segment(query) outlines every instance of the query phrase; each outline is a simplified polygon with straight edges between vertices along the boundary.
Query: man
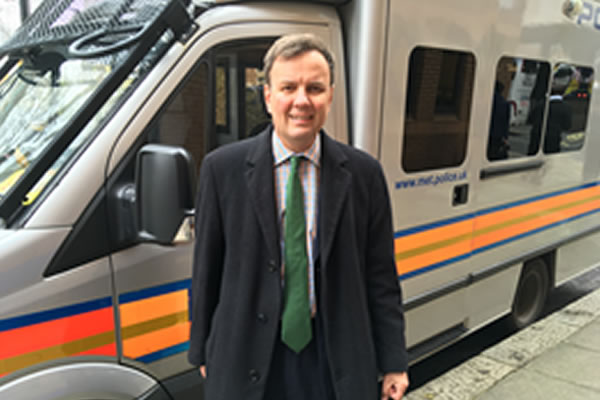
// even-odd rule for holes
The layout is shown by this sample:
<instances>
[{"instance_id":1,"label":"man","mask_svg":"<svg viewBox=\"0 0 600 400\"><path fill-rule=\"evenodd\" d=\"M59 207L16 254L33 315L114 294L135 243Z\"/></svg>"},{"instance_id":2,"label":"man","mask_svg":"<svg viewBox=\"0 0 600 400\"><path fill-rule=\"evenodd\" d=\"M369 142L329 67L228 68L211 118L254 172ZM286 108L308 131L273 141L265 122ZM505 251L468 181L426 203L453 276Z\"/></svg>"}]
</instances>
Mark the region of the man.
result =
<instances>
[{"instance_id":1,"label":"man","mask_svg":"<svg viewBox=\"0 0 600 400\"><path fill-rule=\"evenodd\" d=\"M505 159L508 158L508 151L509 145L508 141L509 133L510 109L510 105L501 94L504 90L504 86L498 79L495 84L492 106L492 111L487 152L487 156L489 161Z\"/></svg>"},{"instance_id":2,"label":"man","mask_svg":"<svg viewBox=\"0 0 600 400\"><path fill-rule=\"evenodd\" d=\"M548 114L546 122L546 130L543 147L544 154L557 153L561 151L561 142L563 132L567 132L571 127L572 119L572 111L569 105L563 100L563 94L567 88L572 78L572 68L568 66L562 66L553 75L551 87L551 95L548 103ZM540 103L537 108L532 110L532 114L536 123L532 126L533 135L529 144L528 154L536 154L539 148L541 136L541 130L543 122L543 116L545 103Z\"/></svg>"},{"instance_id":3,"label":"man","mask_svg":"<svg viewBox=\"0 0 600 400\"><path fill-rule=\"evenodd\" d=\"M273 125L257 136L216 150L206 157L201 170L196 215L196 242L192 284L193 306L189 359L205 377L205 399L286 400L335 400L400 399L408 385L401 292L396 278L390 205L383 173L378 163L368 155L333 140L322 131L333 98L334 60L324 44L313 35L289 35L277 40L265 56L265 100ZM381 392L376 381L381 373L384 377Z\"/></svg>"}]
</instances>

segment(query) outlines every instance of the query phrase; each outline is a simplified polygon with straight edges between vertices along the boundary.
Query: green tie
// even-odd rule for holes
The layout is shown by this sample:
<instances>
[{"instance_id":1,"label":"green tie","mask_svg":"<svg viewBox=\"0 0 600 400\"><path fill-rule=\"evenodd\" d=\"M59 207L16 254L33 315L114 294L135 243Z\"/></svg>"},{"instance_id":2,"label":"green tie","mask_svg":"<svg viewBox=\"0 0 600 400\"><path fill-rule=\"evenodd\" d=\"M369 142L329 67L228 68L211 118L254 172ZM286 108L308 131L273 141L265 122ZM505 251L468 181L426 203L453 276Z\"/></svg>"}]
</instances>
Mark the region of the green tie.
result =
<instances>
[{"instance_id":1,"label":"green tie","mask_svg":"<svg viewBox=\"0 0 600 400\"><path fill-rule=\"evenodd\" d=\"M286 202L284 236L284 258L285 266L284 289L284 308L282 318L282 341L290 348L298 354L310 341L312 336L310 307L309 303L307 270L308 262L306 247L306 232L302 186L298 173L298 165L300 160L298 156L291 156L291 169L286 188Z\"/></svg>"}]
</instances>

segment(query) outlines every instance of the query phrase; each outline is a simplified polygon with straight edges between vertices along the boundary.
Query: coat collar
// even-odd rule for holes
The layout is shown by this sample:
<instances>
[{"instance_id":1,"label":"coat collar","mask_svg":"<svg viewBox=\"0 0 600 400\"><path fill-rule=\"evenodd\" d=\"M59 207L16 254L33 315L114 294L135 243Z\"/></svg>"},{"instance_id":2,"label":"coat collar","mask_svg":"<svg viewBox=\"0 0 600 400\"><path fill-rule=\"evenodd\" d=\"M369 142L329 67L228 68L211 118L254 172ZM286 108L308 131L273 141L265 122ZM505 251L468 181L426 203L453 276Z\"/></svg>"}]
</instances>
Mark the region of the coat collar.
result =
<instances>
[{"instance_id":1,"label":"coat collar","mask_svg":"<svg viewBox=\"0 0 600 400\"><path fill-rule=\"evenodd\" d=\"M260 227L265 238L269 253L274 261L280 266L279 233L277 227L277 215L275 201L275 196L273 172L273 159L271 147L271 140L272 126L269 126L256 137L246 159L246 167L245 174L249 192L250 201L252 202Z\"/></svg>"},{"instance_id":2,"label":"coat collar","mask_svg":"<svg viewBox=\"0 0 600 400\"><path fill-rule=\"evenodd\" d=\"M341 145L330 138L323 131L321 132L322 144L320 196L320 221L319 232L321 265L325 268L330 254L344 202L346 201L351 180L351 175L345 166L347 158L341 149Z\"/></svg>"},{"instance_id":3,"label":"coat collar","mask_svg":"<svg viewBox=\"0 0 600 400\"><path fill-rule=\"evenodd\" d=\"M341 214L342 208L348 193L352 174L344 167L347 159L340 145L321 131L321 172L319 214L319 233L321 265L325 268L329 256ZM254 139L254 143L247 156L245 174L251 201L267 243L269 252L280 264L279 243L279 234L277 226L277 221L273 172L273 159L271 143L272 126L269 126Z\"/></svg>"}]
</instances>

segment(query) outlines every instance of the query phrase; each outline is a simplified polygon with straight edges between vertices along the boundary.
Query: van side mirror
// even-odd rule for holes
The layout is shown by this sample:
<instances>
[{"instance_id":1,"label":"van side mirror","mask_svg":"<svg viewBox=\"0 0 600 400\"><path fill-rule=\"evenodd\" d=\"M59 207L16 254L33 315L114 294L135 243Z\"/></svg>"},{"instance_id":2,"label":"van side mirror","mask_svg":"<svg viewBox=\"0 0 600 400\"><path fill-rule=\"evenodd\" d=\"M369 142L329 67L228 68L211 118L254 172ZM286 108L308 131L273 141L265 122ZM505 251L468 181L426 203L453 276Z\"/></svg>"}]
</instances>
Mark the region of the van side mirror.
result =
<instances>
[{"instance_id":1,"label":"van side mirror","mask_svg":"<svg viewBox=\"0 0 600 400\"><path fill-rule=\"evenodd\" d=\"M137 215L139 231L139 238L143 241L155 242L163 244L171 244L184 218L194 214L195 176L194 163L190 154L184 148L155 144L149 144L141 148L137 154L135 180L137 199Z\"/></svg>"}]
</instances>

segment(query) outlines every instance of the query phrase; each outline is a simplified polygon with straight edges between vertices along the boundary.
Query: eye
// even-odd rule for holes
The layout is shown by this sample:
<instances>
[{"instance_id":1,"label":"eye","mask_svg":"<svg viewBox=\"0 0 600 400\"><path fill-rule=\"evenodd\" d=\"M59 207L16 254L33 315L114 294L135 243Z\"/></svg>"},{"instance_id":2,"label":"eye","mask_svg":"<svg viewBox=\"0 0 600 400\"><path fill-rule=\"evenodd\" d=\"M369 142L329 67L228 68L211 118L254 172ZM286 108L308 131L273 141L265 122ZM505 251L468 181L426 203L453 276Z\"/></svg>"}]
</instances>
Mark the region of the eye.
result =
<instances>
[{"instance_id":1,"label":"eye","mask_svg":"<svg viewBox=\"0 0 600 400\"><path fill-rule=\"evenodd\" d=\"M321 93L325 91L325 89L323 86L319 85L311 85L307 87L307 91L310 93L317 94Z\"/></svg>"}]
</instances>

